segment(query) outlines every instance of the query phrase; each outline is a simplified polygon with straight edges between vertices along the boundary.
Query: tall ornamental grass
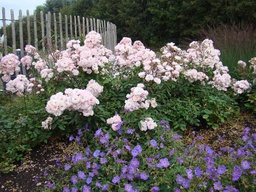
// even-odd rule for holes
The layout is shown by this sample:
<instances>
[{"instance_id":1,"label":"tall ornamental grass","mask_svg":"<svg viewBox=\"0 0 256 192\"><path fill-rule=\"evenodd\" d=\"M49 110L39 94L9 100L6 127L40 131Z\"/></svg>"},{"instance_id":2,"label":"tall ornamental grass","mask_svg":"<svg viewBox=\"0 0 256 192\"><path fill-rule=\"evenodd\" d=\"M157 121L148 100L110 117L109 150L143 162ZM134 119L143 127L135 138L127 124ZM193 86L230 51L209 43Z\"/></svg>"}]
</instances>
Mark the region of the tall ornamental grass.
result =
<instances>
[{"instance_id":1,"label":"tall ornamental grass","mask_svg":"<svg viewBox=\"0 0 256 192\"><path fill-rule=\"evenodd\" d=\"M237 75L237 62L240 60L247 62L256 55L256 32L255 25L251 24L245 24L235 25L237 24L230 25L226 25L222 24L216 27L210 27L205 30L201 30L201 34L202 39L208 38L213 40L215 47L221 51L221 55L220 57L224 65L228 66L230 70L230 74L233 76Z\"/></svg>"}]
</instances>

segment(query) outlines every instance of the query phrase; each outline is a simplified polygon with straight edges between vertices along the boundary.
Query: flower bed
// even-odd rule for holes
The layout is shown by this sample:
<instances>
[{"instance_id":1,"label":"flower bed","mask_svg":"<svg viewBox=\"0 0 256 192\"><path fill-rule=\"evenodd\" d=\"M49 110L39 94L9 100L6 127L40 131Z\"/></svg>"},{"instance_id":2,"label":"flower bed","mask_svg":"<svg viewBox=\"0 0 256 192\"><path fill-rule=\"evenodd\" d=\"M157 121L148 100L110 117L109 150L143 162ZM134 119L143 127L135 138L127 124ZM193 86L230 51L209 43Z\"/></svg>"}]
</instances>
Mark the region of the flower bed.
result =
<instances>
[{"instance_id":1,"label":"flower bed","mask_svg":"<svg viewBox=\"0 0 256 192\"><path fill-rule=\"evenodd\" d=\"M246 127L242 135L240 146L236 148L228 147L223 147L217 152L213 150L207 145L201 142L203 136L195 136L190 145L183 145L181 136L172 132L166 121L161 121L159 130L146 133L131 128L123 130L116 137L111 137L111 133L107 132L105 134L101 128L95 132L93 138L95 142L91 145L84 147L90 134L89 128L82 129L78 130L78 134L70 137L70 141L74 142L80 150L67 159L67 162L58 168L59 179L49 176L46 190L69 191L175 191L242 191L246 190L251 191L255 191L255 148L256 134L251 132L250 128Z\"/></svg>"},{"instance_id":2,"label":"flower bed","mask_svg":"<svg viewBox=\"0 0 256 192\"><path fill-rule=\"evenodd\" d=\"M93 31L86 35L83 46L78 40L70 40L65 51L57 51L44 58L30 45L25 46L28 55L20 60L29 70L28 76L18 75L16 79L10 81L10 77L18 68L19 61L11 53L2 58L0 68L3 80L6 84L6 94L2 97L10 99L10 103L1 108L2 112L5 108L10 108L10 114L6 114L0 121L3 126L1 133L1 138L6 144L1 150L2 167L5 172L11 171L14 160L22 159L21 152L25 152L42 142L46 142L51 136L67 136L78 130L78 134L75 138L80 151L72 156L72 164L66 165L62 180L55 181L54 190L77 190L88 191L92 190L127 191L153 191L184 190L199 191L217 190L254 189L255 161L254 147L256 134L247 127L243 136L242 148L232 149L226 149L219 153L215 152L208 146L194 142L188 147L181 142L179 134L186 130L188 126L209 129L217 129L219 125L239 114L240 109L251 110L255 107L254 81L256 61L254 57L249 61L250 66L240 60L236 80L228 74L228 67L224 66L219 57L221 52L214 48L212 40L207 39L201 42L192 42L187 50L182 50L173 43L169 43L161 49L161 55L157 56L155 52L147 48L139 41L132 42L130 38L123 38L115 48L115 54L101 45L101 35ZM13 108L14 102L19 106L18 111ZM89 122L89 128L79 129ZM242 151L247 151L242 155L237 155ZM12 96L8 93L15 93L17 97Z\"/></svg>"}]
</instances>

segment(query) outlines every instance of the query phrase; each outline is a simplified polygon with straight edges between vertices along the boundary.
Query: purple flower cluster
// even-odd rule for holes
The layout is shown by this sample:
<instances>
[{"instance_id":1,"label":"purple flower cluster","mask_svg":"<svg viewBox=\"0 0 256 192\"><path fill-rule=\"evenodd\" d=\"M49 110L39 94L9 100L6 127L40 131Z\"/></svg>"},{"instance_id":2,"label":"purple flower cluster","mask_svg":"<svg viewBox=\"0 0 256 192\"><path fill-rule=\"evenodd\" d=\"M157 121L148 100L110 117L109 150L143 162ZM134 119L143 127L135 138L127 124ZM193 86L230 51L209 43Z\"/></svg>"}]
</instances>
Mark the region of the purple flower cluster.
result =
<instances>
[{"instance_id":1,"label":"purple flower cluster","mask_svg":"<svg viewBox=\"0 0 256 192\"><path fill-rule=\"evenodd\" d=\"M185 179L185 178L178 174L176 177L176 182L186 189L189 188L190 184L189 180Z\"/></svg>"},{"instance_id":2,"label":"purple flower cluster","mask_svg":"<svg viewBox=\"0 0 256 192\"><path fill-rule=\"evenodd\" d=\"M130 184L128 183L124 185L124 191L127 192L134 192L139 190L133 189L133 186Z\"/></svg>"},{"instance_id":3,"label":"purple flower cluster","mask_svg":"<svg viewBox=\"0 0 256 192\"><path fill-rule=\"evenodd\" d=\"M163 132L164 131L169 131L170 130L170 126L169 126L167 121L166 120L162 120L158 123L160 124L162 128L164 128Z\"/></svg>"},{"instance_id":4,"label":"purple flower cluster","mask_svg":"<svg viewBox=\"0 0 256 192\"><path fill-rule=\"evenodd\" d=\"M242 174L242 168L240 166L236 165L236 167L235 165L232 173L232 180L234 181L238 181L240 178Z\"/></svg>"},{"instance_id":5,"label":"purple flower cluster","mask_svg":"<svg viewBox=\"0 0 256 192\"><path fill-rule=\"evenodd\" d=\"M110 135L108 132L105 134L104 133L101 128L99 129L95 132L94 137L98 142L102 144L106 147L108 147L109 143Z\"/></svg>"},{"instance_id":6,"label":"purple flower cluster","mask_svg":"<svg viewBox=\"0 0 256 192\"><path fill-rule=\"evenodd\" d=\"M156 167L159 168L166 168L170 166L170 164L168 158L162 158L164 159L160 159L159 163L156 164Z\"/></svg>"},{"instance_id":7,"label":"purple flower cluster","mask_svg":"<svg viewBox=\"0 0 256 192\"><path fill-rule=\"evenodd\" d=\"M115 184L119 184L120 182L120 178L121 180L120 176L115 176L112 180L113 183Z\"/></svg>"},{"instance_id":8,"label":"purple flower cluster","mask_svg":"<svg viewBox=\"0 0 256 192\"><path fill-rule=\"evenodd\" d=\"M205 182L198 185L199 189L200 188L210 187L210 192L215 190L220 191L238 191L235 187L231 185L223 186L222 180L226 180L230 181L230 173L231 175L232 182L227 182L231 184L235 184L240 181L243 176L250 180L250 175L256 175L255 152L254 148L255 144L255 134L250 134L250 128L246 127L242 135L242 139L246 144L236 149L232 148L221 148L221 151L217 153L207 145L195 145L194 148L198 150L197 152L190 153L194 147L189 146L187 151L185 150L187 156L193 159L200 159L199 164L195 163L197 166L192 169L186 169L186 177L178 174L176 178L176 182L184 188L189 187L189 182L196 182L202 179L208 181L209 183ZM221 161L224 165L216 165ZM180 165L180 158L176 160ZM183 165L188 164L184 160ZM210 183L214 184L211 188ZM194 146L194 143L190 144Z\"/></svg>"},{"instance_id":9,"label":"purple flower cluster","mask_svg":"<svg viewBox=\"0 0 256 192\"><path fill-rule=\"evenodd\" d=\"M150 145L155 148L158 148L158 144L156 140L150 140Z\"/></svg>"},{"instance_id":10,"label":"purple flower cluster","mask_svg":"<svg viewBox=\"0 0 256 192\"><path fill-rule=\"evenodd\" d=\"M83 161L84 157L83 159L83 154L79 153L77 154L76 154L72 156L72 160L73 164L75 164L81 161Z\"/></svg>"},{"instance_id":11,"label":"purple flower cluster","mask_svg":"<svg viewBox=\"0 0 256 192\"><path fill-rule=\"evenodd\" d=\"M132 156L135 157L141 154L142 150L142 147L140 145L136 145L138 146L135 146L131 152Z\"/></svg>"},{"instance_id":12,"label":"purple flower cluster","mask_svg":"<svg viewBox=\"0 0 256 192\"><path fill-rule=\"evenodd\" d=\"M65 171L72 171L76 165L84 164L84 169L77 171L69 177L72 187L64 187L62 191L79 191L75 186L83 184L80 188L84 191L90 191L96 188L98 191L115 190L121 187L125 191L130 192L139 191L137 183L143 184L146 180L152 187L145 189L149 191L159 192L162 186L154 182L155 173L161 176L167 174L170 178L169 171L176 170L176 182L172 183L174 187L173 191L181 191L182 188L187 190L196 191L206 190L213 191L221 191L225 192L232 191L237 191L236 184L244 176L248 177L256 175L255 163L252 158L256 156L253 152L255 144L255 139L248 128L244 131L242 140L247 144L237 149L229 148L222 148L220 151L216 152L209 146L202 144L197 144L201 141L195 136L197 141L188 146L184 146L176 148L169 143L180 143L181 139L181 135L175 134L169 138L165 135L167 128L162 121L164 129L161 135L151 139L144 146L129 140L135 136L136 140L141 136L133 129L123 130L121 137L117 132L115 137L109 133L104 133L103 129L99 129L94 133L94 138L98 143L94 147L87 146L85 153L78 153L72 156L71 163L67 163L63 166ZM79 130L78 136L87 135ZM226 154L228 161L222 159L226 156L222 154ZM110 181L106 174L110 174Z\"/></svg>"}]
</instances>

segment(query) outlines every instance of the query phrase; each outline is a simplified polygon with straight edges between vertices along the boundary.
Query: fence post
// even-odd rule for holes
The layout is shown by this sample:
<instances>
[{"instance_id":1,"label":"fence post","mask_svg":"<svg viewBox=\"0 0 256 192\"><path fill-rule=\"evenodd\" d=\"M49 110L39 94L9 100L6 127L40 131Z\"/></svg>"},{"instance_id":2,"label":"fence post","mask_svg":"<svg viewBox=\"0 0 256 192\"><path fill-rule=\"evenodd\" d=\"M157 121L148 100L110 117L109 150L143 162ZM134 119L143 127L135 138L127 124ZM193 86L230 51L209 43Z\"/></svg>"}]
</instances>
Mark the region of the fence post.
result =
<instances>
[{"instance_id":1,"label":"fence post","mask_svg":"<svg viewBox=\"0 0 256 192\"><path fill-rule=\"evenodd\" d=\"M60 36L60 50L63 50L63 37L62 24L62 16L60 12L59 15L59 22Z\"/></svg>"},{"instance_id":2,"label":"fence post","mask_svg":"<svg viewBox=\"0 0 256 192\"><path fill-rule=\"evenodd\" d=\"M41 42L42 40L42 47L44 53L45 51L45 41L44 43L45 39L45 37L44 33L45 35L44 30L44 18L42 10L40 13L41 21L41 25L42 37Z\"/></svg>"},{"instance_id":3,"label":"fence post","mask_svg":"<svg viewBox=\"0 0 256 192\"><path fill-rule=\"evenodd\" d=\"M37 29L37 25L36 20L37 22L36 17L36 11L34 11L33 22L34 20L34 44L37 50L38 50L38 44Z\"/></svg>"},{"instance_id":4,"label":"fence post","mask_svg":"<svg viewBox=\"0 0 256 192\"><path fill-rule=\"evenodd\" d=\"M86 18L82 17L82 21L83 29L83 34L85 35L86 34L85 31L85 19Z\"/></svg>"},{"instance_id":5,"label":"fence post","mask_svg":"<svg viewBox=\"0 0 256 192\"><path fill-rule=\"evenodd\" d=\"M70 34L72 40L73 38L73 33L72 20L72 16L70 14Z\"/></svg>"},{"instance_id":6,"label":"fence post","mask_svg":"<svg viewBox=\"0 0 256 192\"><path fill-rule=\"evenodd\" d=\"M15 25L14 21L15 22L14 18L14 14L13 10L10 10L11 15L11 19L12 31L12 46L13 52L16 56L16 36Z\"/></svg>"},{"instance_id":7,"label":"fence post","mask_svg":"<svg viewBox=\"0 0 256 192\"><path fill-rule=\"evenodd\" d=\"M81 17L77 16L78 24L78 32L80 38L81 36L81 27L80 18Z\"/></svg>"},{"instance_id":8,"label":"fence post","mask_svg":"<svg viewBox=\"0 0 256 192\"><path fill-rule=\"evenodd\" d=\"M24 46L23 31L23 27L22 23L23 25L22 18L22 12L23 11L19 10L19 31L20 37L19 35L20 41L20 57L21 59L24 55ZM26 71L25 68L22 67L22 74L26 75Z\"/></svg>"},{"instance_id":9,"label":"fence post","mask_svg":"<svg viewBox=\"0 0 256 192\"><path fill-rule=\"evenodd\" d=\"M58 46L57 37L57 25L56 18L56 14L55 13L53 14L54 20L54 33L55 45L55 49L58 50Z\"/></svg>"},{"instance_id":10,"label":"fence post","mask_svg":"<svg viewBox=\"0 0 256 192\"><path fill-rule=\"evenodd\" d=\"M51 14L49 11L47 15L46 13L46 28L47 42L47 47L48 51L51 51L52 49L51 34Z\"/></svg>"},{"instance_id":11,"label":"fence post","mask_svg":"<svg viewBox=\"0 0 256 192\"><path fill-rule=\"evenodd\" d=\"M86 20L87 33L89 33L90 29L89 31L89 19L87 17Z\"/></svg>"},{"instance_id":12,"label":"fence post","mask_svg":"<svg viewBox=\"0 0 256 192\"><path fill-rule=\"evenodd\" d=\"M66 40L65 45L68 43L68 22L67 15L65 15L65 32ZM65 47L66 47L67 46L65 46Z\"/></svg>"},{"instance_id":13,"label":"fence post","mask_svg":"<svg viewBox=\"0 0 256 192\"><path fill-rule=\"evenodd\" d=\"M31 37L30 30L31 32L30 27L30 19L29 10L27 10L26 14L27 12L27 29L28 39L27 44L31 45Z\"/></svg>"},{"instance_id":14,"label":"fence post","mask_svg":"<svg viewBox=\"0 0 256 192\"><path fill-rule=\"evenodd\" d=\"M74 21L75 35L75 39L77 39L77 20L75 15L74 17Z\"/></svg>"},{"instance_id":15,"label":"fence post","mask_svg":"<svg viewBox=\"0 0 256 192\"><path fill-rule=\"evenodd\" d=\"M8 54L7 43L7 39L6 24L5 9L6 8L2 8L2 13L3 23L3 27L4 41L4 51L5 55Z\"/></svg>"}]
</instances>

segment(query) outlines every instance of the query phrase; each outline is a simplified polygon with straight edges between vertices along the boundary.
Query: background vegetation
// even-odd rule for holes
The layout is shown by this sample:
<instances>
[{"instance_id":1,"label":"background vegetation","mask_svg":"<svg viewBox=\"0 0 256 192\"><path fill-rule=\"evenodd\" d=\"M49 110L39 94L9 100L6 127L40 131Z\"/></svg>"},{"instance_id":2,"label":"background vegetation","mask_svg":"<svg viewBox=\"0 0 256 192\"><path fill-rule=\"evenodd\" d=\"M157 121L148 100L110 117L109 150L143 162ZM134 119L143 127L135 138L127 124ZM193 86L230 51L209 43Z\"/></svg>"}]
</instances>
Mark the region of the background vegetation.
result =
<instances>
[{"instance_id":1,"label":"background vegetation","mask_svg":"<svg viewBox=\"0 0 256 192\"><path fill-rule=\"evenodd\" d=\"M60 13L68 15L76 15L96 18L109 21L117 25L118 35L119 40L125 36L130 37L134 40L140 39L147 46L153 48L160 48L167 42L174 42L178 45L182 39L187 38L198 40L200 36L200 30L210 27L217 27L223 24L228 25L238 25L250 23L255 23L256 15L255 11L256 3L254 0L218 0L214 1L208 0L201 1L201 0L133 0L46 0L45 4L37 7L35 12L39 13L39 11ZM253 24L253 28L255 29L255 24ZM9 34L12 32L7 30Z\"/></svg>"},{"instance_id":2,"label":"background vegetation","mask_svg":"<svg viewBox=\"0 0 256 192\"><path fill-rule=\"evenodd\" d=\"M253 23L256 18L255 8L256 2L252 0L218 0L214 1L208 0L201 1L201 0L135 0L67 0L63 1L59 0L46 0L46 3L42 6L37 8L37 10L56 12L60 12L69 15L77 15L89 17L93 17L110 21L118 26L118 34L119 38L126 36L130 37L134 40L140 39L146 45L152 47L161 47L167 42L173 41L178 43L180 39L187 37L194 39L198 37L200 29L209 27L215 27L221 24L230 24Z\"/></svg>"}]
</instances>

